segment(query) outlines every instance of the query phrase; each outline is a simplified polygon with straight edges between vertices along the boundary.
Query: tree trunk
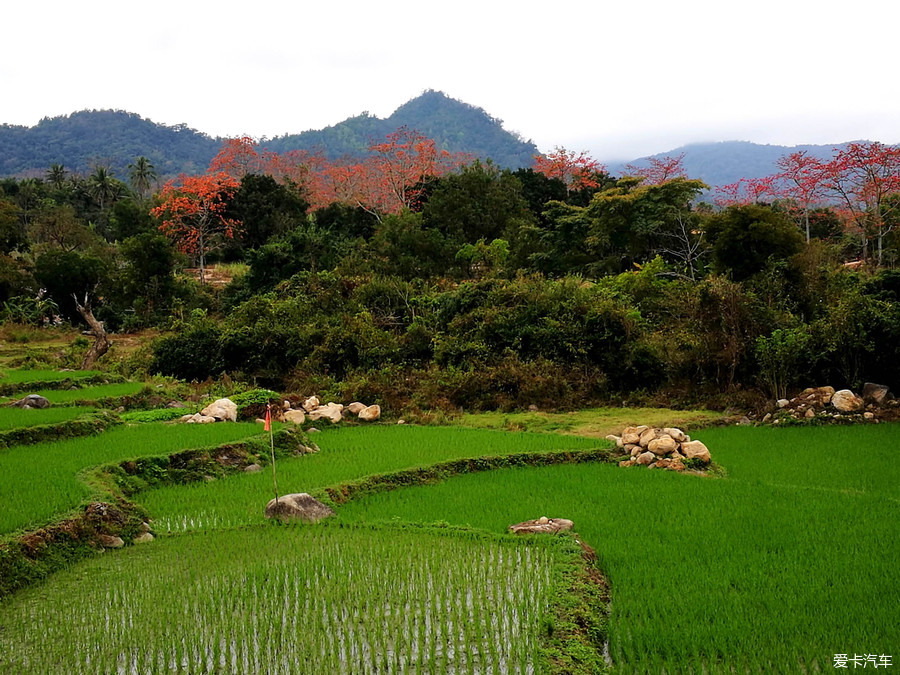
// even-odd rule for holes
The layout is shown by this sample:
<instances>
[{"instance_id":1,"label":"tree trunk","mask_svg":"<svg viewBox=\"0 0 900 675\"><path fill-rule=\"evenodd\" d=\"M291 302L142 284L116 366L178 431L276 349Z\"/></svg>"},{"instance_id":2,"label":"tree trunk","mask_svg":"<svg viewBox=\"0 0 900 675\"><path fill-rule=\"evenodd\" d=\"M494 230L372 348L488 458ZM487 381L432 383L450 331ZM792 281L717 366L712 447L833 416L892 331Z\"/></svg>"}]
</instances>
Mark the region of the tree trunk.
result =
<instances>
[{"instance_id":1,"label":"tree trunk","mask_svg":"<svg viewBox=\"0 0 900 675\"><path fill-rule=\"evenodd\" d=\"M97 360L107 352L110 346L106 331L103 326L94 316L90 305L89 296L86 292L83 302L79 302L77 297L73 292L73 297L75 301L76 309L89 326L91 334L94 336L94 342L84 356L81 365L82 370L89 370Z\"/></svg>"}]
</instances>

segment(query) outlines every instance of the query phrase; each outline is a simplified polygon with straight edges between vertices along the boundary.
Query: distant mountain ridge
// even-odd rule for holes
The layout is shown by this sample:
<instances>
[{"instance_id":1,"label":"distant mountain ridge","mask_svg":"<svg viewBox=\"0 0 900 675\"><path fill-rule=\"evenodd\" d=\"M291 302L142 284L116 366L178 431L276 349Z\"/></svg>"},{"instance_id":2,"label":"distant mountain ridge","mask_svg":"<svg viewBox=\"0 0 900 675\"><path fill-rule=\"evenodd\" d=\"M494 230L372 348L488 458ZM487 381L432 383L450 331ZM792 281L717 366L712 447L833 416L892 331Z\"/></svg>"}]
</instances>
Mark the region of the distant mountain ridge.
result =
<instances>
[{"instance_id":1,"label":"distant mountain ridge","mask_svg":"<svg viewBox=\"0 0 900 675\"><path fill-rule=\"evenodd\" d=\"M157 124L134 113L110 110L86 110L43 120L33 127L0 124L0 176L42 176L51 164L58 163L75 173L87 173L96 165L109 166L117 178L127 179L127 166L142 154L152 161L159 178L204 171L222 141L182 124L173 126ZM292 150L321 151L328 159L363 155L371 142L376 142L403 125L434 139L440 148L453 152L464 152L483 160L489 158L498 166L508 168L529 167L540 150L532 143L502 128L502 122L478 107L456 100L439 91L429 90L398 107L388 118L379 118L364 112L329 127L262 140L261 145L276 152ZM821 160L831 157L833 149L847 144L781 146L739 141L688 144L651 157L676 156L684 152L683 164L690 177L700 179L712 187L735 182L741 178L757 178L776 172L775 162L782 156L802 149ZM614 177L622 174L627 163L609 163L608 170ZM647 161L647 156L627 162L639 166Z\"/></svg>"},{"instance_id":2,"label":"distant mountain ridge","mask_svg":"<svg viewBox=\"0 0 900 675\"><path fill-rule=\"evenodd\" d=\"M723 141L717 142L688 144L663 153L648 156L625 163L611 163L606 167L612 175L622 175L627 163L639 167L647 164L650 158L676 157L683 154L682 164L689 177L701 180L712 188L733 183L743 178L760 178L778 172L776 163L781 157L795 152L804 151L810 156L824 161L831 158L835 149L843 149L850 141L837 144L784 146L759 144L746 141Z\"/></svg>"},{"instance_id":3,"label":"distant mountain ridge","mask_svg":"<svg viewBox=\"0 0 900 675\"><path fill-rule=\"evenodd\" d=\"M183 125L164 126L131 112L106 110L85 110L62 116L43 119L33 127L0 124L0 176L40 176L55 162L71 171L84 173L99 165L109 166L120 180L128 176L127 165L143 154L151 161L159 177L202 172L219 149L222 139L214 138ZM389 118L382 119L363 113L325 129L263 140L259 145L277 152L292 150L321 151L329 159L364 155L371 143L378 142L401 126L416 130L434 140L439 147L451 152L463 152L482 160L490 159L498 166L512 169L530 165L538 151L536 146L503 129L501 122L481 109L451 98L440 92L429 90L399 107Z\"/></svg>"}]
</instances>

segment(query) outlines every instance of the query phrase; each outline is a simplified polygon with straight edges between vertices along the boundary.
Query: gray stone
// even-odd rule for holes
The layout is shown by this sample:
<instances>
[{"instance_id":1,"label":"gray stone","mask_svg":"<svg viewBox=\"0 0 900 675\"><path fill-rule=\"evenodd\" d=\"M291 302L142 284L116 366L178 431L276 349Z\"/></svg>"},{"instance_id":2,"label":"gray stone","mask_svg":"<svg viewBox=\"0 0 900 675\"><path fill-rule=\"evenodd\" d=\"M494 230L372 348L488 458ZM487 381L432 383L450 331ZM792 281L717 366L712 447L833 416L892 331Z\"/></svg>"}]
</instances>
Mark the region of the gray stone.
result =
<instances>
[{"instance_id":1,"label":"gray stone","mask_svg":"<svg viewBox=\"0 0 900 675\"><path fill-rule=\"evenodd\" d=\"M137 544L148 543L154 541L154 536L149 532L143 532L137 536L133 539L133 543Z\"/></svg>"},{"instance_id":2,"label":"gray stone","mask_svg":"<svg viewBox=\"0 0 900 675\"><path fill-rule=\"evenodd\" d=\"M12 404L13 406L25 409L44 409L50 407L50 401L42 396L34 394L30 394Z\"/></svg>"},{"instance_id":3,"label":"gray stone","mask_svg":"<svg viewBox=\"0 0 900 675\"><path fill-rule=\"evenodd\" d=\"M253 463L244 468L243 471L249 473L253 473L261 471L262 469L261 465L257 464L258 463Z\"/></svg>"},{"instance_id":4,"label":"gray stone","mask_svg":"<svg viewBox=\"0 0 900 675\"><path fill-rule=\"evenodd\" d=\"M888 386L868 382L864 384L861 396L865 402L880 405L884 402L888 394L889 390Z\"/></svg>"},{"instance_id":5,"label":"gray stone","mask_svg":"<svg viewBox=\"0 0 900 675\"><path fill-rule=\"evenodd\" d=\"M277 517L281 520L298 520L311 523L319 521L334 514L334 511L306 493L297 493L281 496L277 499L270 500L265 507L265 518Z\"/></svg>"},{"instance_id":6,"label":"gray stone","mask_svg":"<svg viewBox=\"0 0 900 675\"><path fill-rule=\"evenodd\" d=\"M98 534L98 542L105 548L120 548L124 546L124 541L120 537L112 535L102 534Z\"/></svg>"}]
</instances>

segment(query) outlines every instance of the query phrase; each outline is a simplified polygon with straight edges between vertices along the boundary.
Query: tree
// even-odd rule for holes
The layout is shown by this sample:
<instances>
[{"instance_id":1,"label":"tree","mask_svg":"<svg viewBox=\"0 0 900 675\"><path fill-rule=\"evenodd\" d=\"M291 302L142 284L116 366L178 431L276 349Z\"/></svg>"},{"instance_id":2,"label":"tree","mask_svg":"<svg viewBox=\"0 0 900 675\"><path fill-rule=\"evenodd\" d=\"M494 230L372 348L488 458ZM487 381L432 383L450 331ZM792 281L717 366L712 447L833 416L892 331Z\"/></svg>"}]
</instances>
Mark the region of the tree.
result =
<instances>
[{"instance_id":1,"label":"tree","mask_svg":"<svg viewBox=\"0 0 900 675\"><path fill-rule=\"evenodd\" d=\"M61 163L52 163L45 174L45 178L56 190L62 190L65 186L68 172Z\"/></svg>"},{"instance_id":2,"label":"tree","mask_svg":"<svg viewBox=\"0 0 900 675\"><path fill-rule=\"evenodd\" d=\"M590 188L597 188L601 182L599 174L605 173L605 167L588 155L586 151L577 152L567 150L563 147L557 145L553 151L547 155L539 155L534 157L534 170L550 178L557 178L565 184L567 196L570 192Z\"/></svg>"},{"instance_id":3,"label":"tree","mask_svg":"<svg viewBox=\"0 0 900 675\"><path fill-rule=\"evenodd\" d=\"M824 179L822 164L815 158L807 155L806 151L799 151L782 157L776 162L780 171L776 176L783 184L780 195L794 202L799 208L802 219L801 224L807 243L810 241L810 210L822 202L824 195L823 183Z\"/></svg>"},{"instance_id":4,"label":"tree","mask_svg":"<svg viewBox=\"0 0 900 675\"><path fill-rule=\"evenodd\" d=\"M93 311L93 303L96 298L98 287L107 279L109 272L107 264L102 260L94 256L81 254L73 251L63 251L58 250L48 252L37 258L35 265L35 278L58 305L62 313L71 319L74 315L72 308L85 321L95 339L93 344L83 358L81 368L89 369L95 361L108 351L110 345L105 328L95 317Z\"/></svg>"},{"instance_id":5,"label":"tree","mask_svg":"<svg viewBox=\"0 0 900 675\"><path fill-rule=\"evenodd\" d=\"M160 193L161 204L149 212L161 220L160 230L175 241L180 250L198 260L200 284L205 283L204 273L207 254L221 244L220 237L231 238L240 222L224 216L228 201L239 187L238 182L226 174L221 173L198 176L181 176L177 185L173 180L166 183Z\"/></svg>"},{"instance_id":6,"label":"tree","mask_svg":"<svg viewBox=\"0 0 900 675\"><path fill-rule=\"evenodd\" d=\"M342 162L324 165L317 180L316 194L322 195L326 203L336 201L361 207L379 217L385 214L396 214L405 209L416 210L424 188L431 179L445 175L468 161L468 156L459 153L453 154L437 148L434 141L413 130L402 127L387 136L384 142L369 145L369 156L364 161L356 163Z\"/></svg>"},{"instance_id":7,"label":"tree","mask_svg":"<svg viewBox=\"0 0 900 675\"><path fill-rule=\"evenodd\" d=\"M799 251L803 243L802 237L786 215L769 207L756 204L729 207L708 219L706 229L711 245L716 268L722 272L728 272L734 281L742 281L763 270L771 260L785 260Z\"/></svg>"},{"instance_id":8,"label":"tree","mask_svg":"<svg viewBox=\"0 0 900 675\"><path fill-rule=\"evenodd\" d=\"M152 183L157 177L154 166L145 156L139 156L134 163L128 165L129 173L129 178L132 186L138 194L141 200L143 200Z\"/></svg>"},{"instance_id":9,"label":"tree","mask_svg":"<svg viewBox=\"0 0 900 675\"><path fill-rule=\"evenodd\" d=\"M895 220L890 217L900 203L887 199L891 195L900 191L900 148L876 143L848 143L844 149L836 152L832 160L822 167L822 185L826 193L837 199L845 209L849 219L858 227L862 240L862 258L867 260L869 239L874 235L877 245L877 262L882 265L884 239L894 228Z\"/></svg>"},{"instance_id":10,"label":"tree","mask_svg":"<svg viewBox=\"0 0 900 675\"><path fill-rule=\"evenodd\" d=\"M659 185L675 178L688 178L683 166L684 152L674 157L668 156L660 158L650 157L646 159L646 166L626 165L626 174L630 176L641 177L644 185Z\"/></svg>"},{"instance_id":11,"label":"tree","mask_svg":"<svg viewBox=\"0 0 900 675\"><path fill-rule=\"evenodd\" d=\"M246 173L240 181L240 185L227 205L226 217L230 218L243 224L240 239L243 246L254 249L261 246L272 237L286 232L306 222L306 211L309 205L297 192L284 185L278 184L272 176L260 174Z\"/></svg>"},{"instance_id":12,"label":"tree","mask_svg":"<svg viewBox=\"0 0 900 675\"><path fill-rule=\"evenodd\" d=\"M121 193L121 183L114 179L112 172L104 166L97 166L88 178L87 183L87 188L88 192L98 205L102 213L105 204L117 198Z\"/></svg>"},{"instance_id":13,"label":"tree","mask_svg":"<svg viewBox=\"0 0 900 675\"><path fill-rule=\"evenodd\" d=\"M533 220L527 204L521 194L521 183L509 173L499 171L492 163L482 164L477 161L458 172L438 179L422 211L423 227L440 229L455 245L472 244L482 239L489 242L498 238L516 235L521 226L533 224Z\"/></svg>"}]
</instances>

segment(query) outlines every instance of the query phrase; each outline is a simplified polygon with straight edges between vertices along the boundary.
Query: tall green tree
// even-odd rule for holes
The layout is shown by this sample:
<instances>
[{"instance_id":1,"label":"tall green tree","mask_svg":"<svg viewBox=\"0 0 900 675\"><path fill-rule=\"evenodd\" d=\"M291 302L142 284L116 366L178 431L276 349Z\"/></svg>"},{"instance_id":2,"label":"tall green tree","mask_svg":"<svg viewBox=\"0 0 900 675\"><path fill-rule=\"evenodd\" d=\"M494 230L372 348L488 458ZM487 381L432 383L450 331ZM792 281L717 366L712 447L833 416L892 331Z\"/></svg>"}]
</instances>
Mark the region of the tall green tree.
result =
<instances>
[{"instance_id":1,"label":"tall green tree","mask_svg":"<svg viewBox=\"0 0 900 675\"><path fill-rule=\"evenodd\" d=\"M134 162L128 165L130 184L142 200L146 198L146 194L157 177L154 166L146 156L138 156Z\"/></svg>"}]
</instances>

